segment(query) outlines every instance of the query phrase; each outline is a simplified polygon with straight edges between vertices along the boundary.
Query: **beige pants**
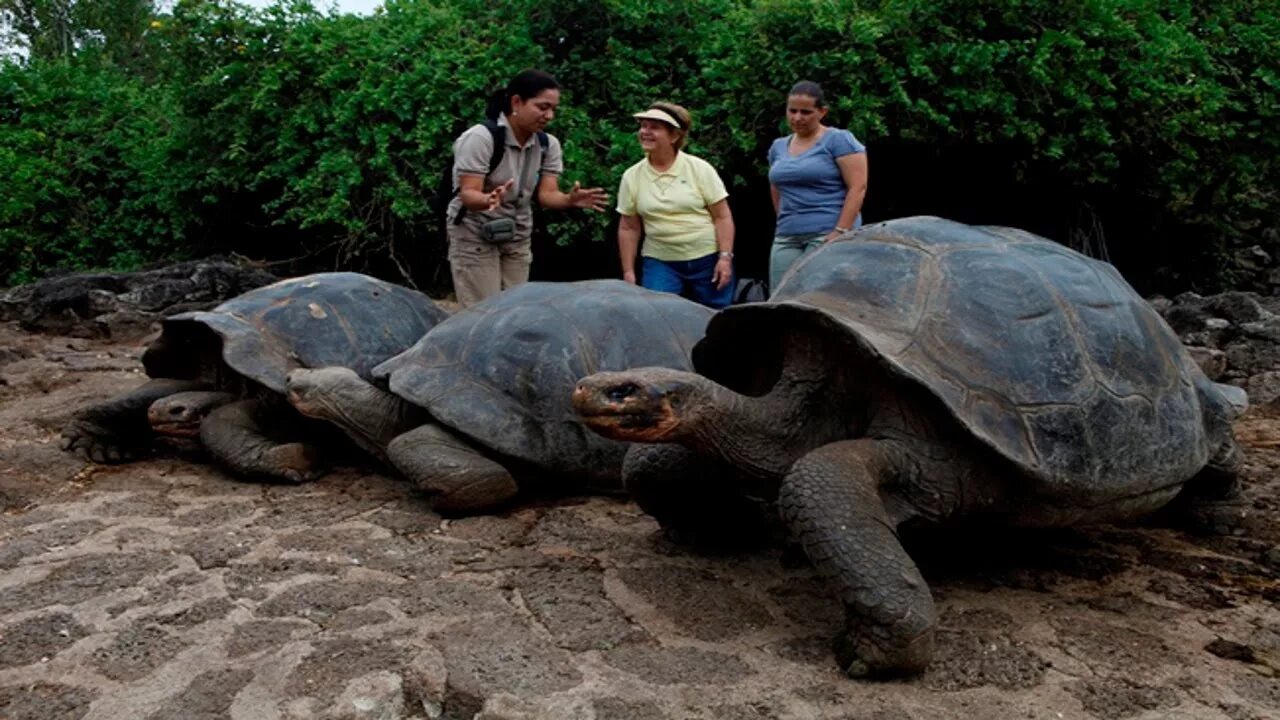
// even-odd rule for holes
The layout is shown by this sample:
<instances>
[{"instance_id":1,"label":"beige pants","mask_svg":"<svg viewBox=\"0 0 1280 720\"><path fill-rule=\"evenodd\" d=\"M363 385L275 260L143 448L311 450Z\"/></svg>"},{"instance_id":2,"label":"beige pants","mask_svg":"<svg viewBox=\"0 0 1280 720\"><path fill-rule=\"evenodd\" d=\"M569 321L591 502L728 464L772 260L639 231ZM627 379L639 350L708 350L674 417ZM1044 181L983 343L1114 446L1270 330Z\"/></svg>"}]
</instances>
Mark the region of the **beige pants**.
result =
<instances>
[{"instance_id":1,"label":"beige pants","mask_svg":"<svg viewBox=\"0 0 1280 720\"><path fill-rule=\"evenodd\" d=\"M457 299L462 306L466 307L505 290L528 281L532 257L530 240L518 240L501 244L493 244L474 238L462 228L451 227L448 258L450 263L453 283Z\"/></svg>"}]
</instances>

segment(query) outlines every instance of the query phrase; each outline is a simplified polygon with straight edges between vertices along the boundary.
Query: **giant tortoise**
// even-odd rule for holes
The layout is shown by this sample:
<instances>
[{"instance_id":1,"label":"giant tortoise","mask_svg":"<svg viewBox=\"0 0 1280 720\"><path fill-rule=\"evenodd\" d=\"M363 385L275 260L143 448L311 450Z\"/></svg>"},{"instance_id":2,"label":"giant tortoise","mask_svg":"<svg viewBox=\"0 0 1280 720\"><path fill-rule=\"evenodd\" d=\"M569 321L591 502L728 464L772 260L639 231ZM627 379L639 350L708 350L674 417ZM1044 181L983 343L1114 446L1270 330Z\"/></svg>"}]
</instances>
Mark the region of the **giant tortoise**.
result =
<instances>
[{"instance_id":1,"label":"giant tortoise","mask_svg":"<svg viewBox=\"0 0 1280 720\"><path fill-rule=\"evenodd\" d=\"M287 373L293 368L341 365L366 378L374 366L408 348L448 314L423 294L361 274L341 272L316 274L280 281L237 296L208 311L187 312L165 318L160 336L144 351L142 362L151 381L110 401L81 410L63 432L62 447L98 462L123 462L149 450L156 436L196 439L219 461L239 474L269 476L296 482L316 476L315 450L305 442L304 420L283 401Z\"/></svg>"},{"instance_id":2,"label":"giant tortoise","mask_svg":"<svg viewBox=\"0 0 1280 720\"><path fill-rule=\"evenodd\" d=\"M620 472L627 444L603 438L583 427L569 403L577 380L594 372L648 365L691 370L690 354L713 311L675 295L653 292L616 280L569 283L526 283L465 309L434 328L414 347L374 369L375 384L344 368L292 371L287 378L291 403L306 415L333 421L363 447L381 455L429 495L435 510L457 514L484 511L515 497L522 484L545 482L603 492L621 492Z\"/></svg>"},{"instance_id":3,"label":"giant tortoise","mask_svg":"<svg viewBox=\"0 0 1280 720\"><path fill-rule=\"evenodd\" d=\"M710 321L706 337L693 351L696 374L657 368L598 374L581 381L573 401L585 423L608 437L663 445L635 445L623 481L644 508L670 527L724 520L735 493L756 492L764 502L774 501L784 524L820 572L836 584L848 623L835 645L839 662L852 676L920 671L930 659L937 616L927 584L898 541L897 527L908 521L940 522L965 516L1024 525L1062 525L1130 517L1161 508L1181 493L1211 519L1240 515L1231 419L1246 402L1242 391L1209 382L1155 311L1108 265L1021 230L972 226L928 216L883 222L837 239L794 266L769 302L725 309ZM684 477L678 470L699 455L716 457L743 477L733 486Z\"/></svg>"}]
</instances>

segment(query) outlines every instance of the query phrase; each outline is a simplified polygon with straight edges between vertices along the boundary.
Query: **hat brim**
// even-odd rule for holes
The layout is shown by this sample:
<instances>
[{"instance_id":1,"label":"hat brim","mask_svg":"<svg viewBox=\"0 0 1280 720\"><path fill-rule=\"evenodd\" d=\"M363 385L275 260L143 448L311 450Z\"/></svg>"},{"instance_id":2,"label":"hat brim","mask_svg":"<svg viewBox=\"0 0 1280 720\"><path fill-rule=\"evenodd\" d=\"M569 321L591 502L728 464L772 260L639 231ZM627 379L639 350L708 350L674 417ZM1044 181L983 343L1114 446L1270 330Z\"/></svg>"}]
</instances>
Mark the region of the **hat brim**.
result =
<instances>
[{"instance_id":1,"label":"hat brim","mask_svg":"<svg viewBox=\"0 0 1280 720\"><path fill-rule=\"evenodd\" d=\"M668 125L675 129L679 130L681 126L677 119L669 113L657 108L651 108L642 112L634 113L633 117L639 120L644 119L648 119L658 121Z\"/></svg>"}]
</instances>

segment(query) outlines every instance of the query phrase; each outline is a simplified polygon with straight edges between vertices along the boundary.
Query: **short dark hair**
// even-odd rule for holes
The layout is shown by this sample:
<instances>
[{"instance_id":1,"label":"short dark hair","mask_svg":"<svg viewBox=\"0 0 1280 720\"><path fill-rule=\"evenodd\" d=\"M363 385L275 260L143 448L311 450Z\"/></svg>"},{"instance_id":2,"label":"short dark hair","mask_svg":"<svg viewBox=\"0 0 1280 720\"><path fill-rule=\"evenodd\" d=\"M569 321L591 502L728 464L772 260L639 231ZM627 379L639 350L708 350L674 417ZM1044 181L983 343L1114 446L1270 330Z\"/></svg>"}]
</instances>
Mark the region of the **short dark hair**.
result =
<instances>
[{"instance_id":1,"label":"short dark hair","mask_svg":"<svg viewBox=\"0 0 1280 720\"><path fill-rule=\"evenodd\" d=\"M518 97L526 101L549 89L557 89L561 88L553 75L541 70L530 68L522 71L511 79L504 88L496 91L491 95L486 110L486 117L495 122L499 116L511 112L511 98Z\"/></svg>"},{"instance_id":2,"label":"short dark hair","mask_svg":"<svg viewBox=\"0 0 1280 720\"><path fill-rule=\"evenodd\" d=\"M800 81L793 86L787 96L805 96L813 99L815 107L821 108L825 107L824 94L822 88L816 82L808 81Z\"/></svg>"}]
</instances>

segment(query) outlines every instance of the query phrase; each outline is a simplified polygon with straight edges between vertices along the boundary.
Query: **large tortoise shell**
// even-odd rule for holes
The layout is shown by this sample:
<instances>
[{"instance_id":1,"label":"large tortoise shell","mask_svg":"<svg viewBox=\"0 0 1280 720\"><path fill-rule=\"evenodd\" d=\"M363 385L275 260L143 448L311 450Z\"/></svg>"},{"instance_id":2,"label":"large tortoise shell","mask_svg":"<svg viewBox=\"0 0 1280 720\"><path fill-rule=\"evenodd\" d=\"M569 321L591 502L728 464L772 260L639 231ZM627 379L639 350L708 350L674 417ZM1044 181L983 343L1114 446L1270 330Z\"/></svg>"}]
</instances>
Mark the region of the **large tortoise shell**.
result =
<instances>
[{"instance_id":1,"label":"large tortoise shell","mask_svg":"<svg viewBox=\"0 0 1280 720\"><path fill-rule=\"evenodd\" d=\"M1109 265L1032 234L1010 228L970 226L934 217L915 217L871 225L812 252L791 269L768 303L730 308L713 319L705 341L694 350L697 370L727 384L748 376L739 369L749 337L761 344L772 328L812 327L818 332L847 334L852 343L891 371L928 389L966 429L1047 486L1105 487L1122 494L1155 491L1185 481L1207 462L1211 443L1201 403L1222 400L1157 312Z\"/></svg>"},{"instance_id":2,"label":"large tortoise shell","mask_svg":"<svg viewBox=\"0 0 1280 720\"><path fill-rule=\"evenodd\" d=\"M374 376L385 379L391 391L429 411L434 418L500 455L573 476L600 480L616 485L626 444L586 430L571 406L571 394L579 379L596 372L655 366L691 370L690 349L702 335L713 311L675 295L650 291L614 279L568 283L531 282L513 288L459 312L424 336L414 347L376 368Z\"/></svg>"},{"instance_id":3,"label":"large tortoise shell","mask_svg":"<svg viewBox=\"0 0 1280 720\"><path fill-rule=\"evenodd\" d=\"M411 346L448 314L424 294L365 275L350 272L319 273L285 280L250 291L220 304L212 310L181 313L164 319L161 335L144 354L143 361L149 376L191 376L204 359L197 356L213 348L200 340L212 331L220 340L221 360L233 371L279 393L285 393L285 378L290 369L347 366L368 379L374 366Z\"/></svg>"}]
</instances>

